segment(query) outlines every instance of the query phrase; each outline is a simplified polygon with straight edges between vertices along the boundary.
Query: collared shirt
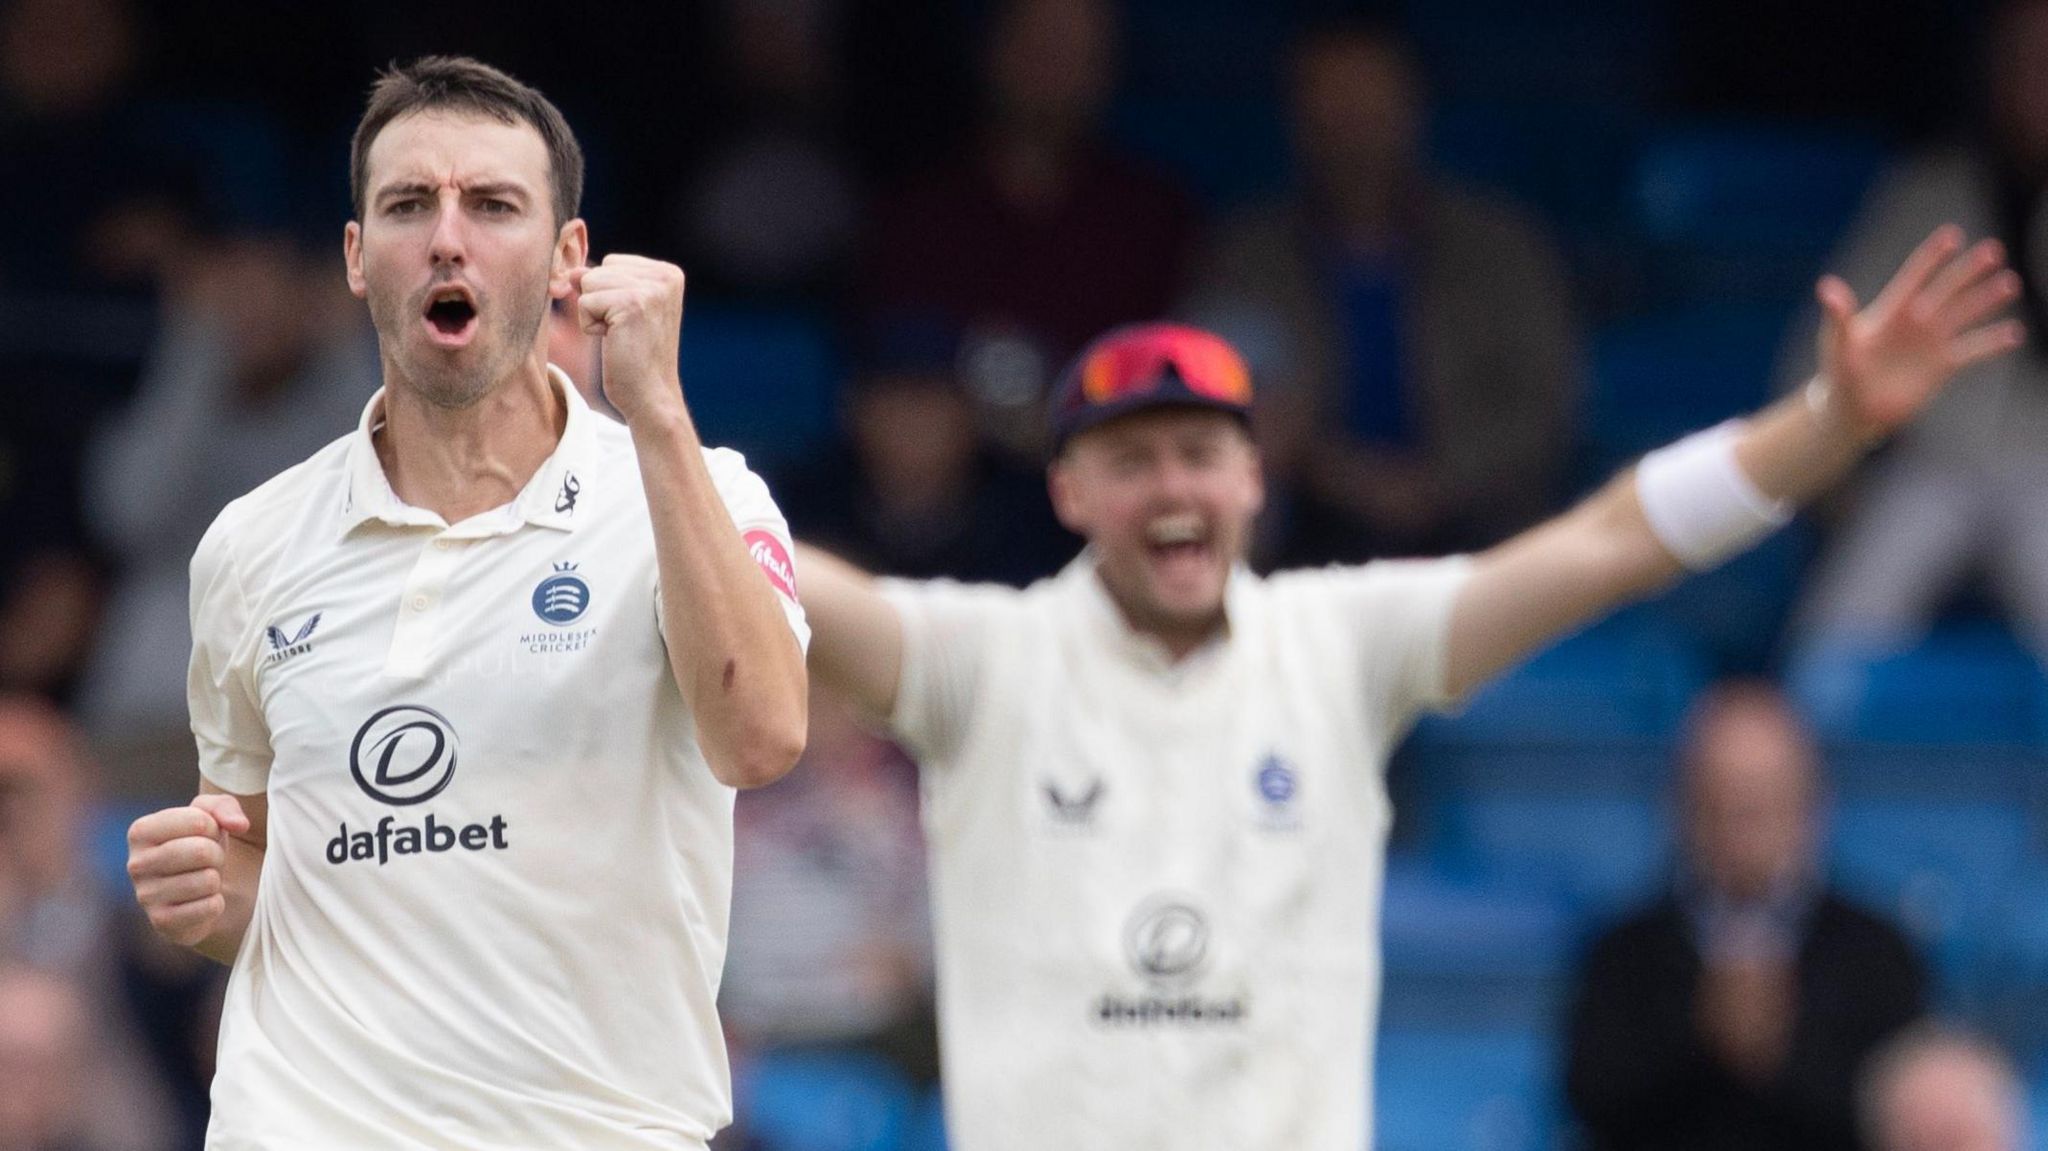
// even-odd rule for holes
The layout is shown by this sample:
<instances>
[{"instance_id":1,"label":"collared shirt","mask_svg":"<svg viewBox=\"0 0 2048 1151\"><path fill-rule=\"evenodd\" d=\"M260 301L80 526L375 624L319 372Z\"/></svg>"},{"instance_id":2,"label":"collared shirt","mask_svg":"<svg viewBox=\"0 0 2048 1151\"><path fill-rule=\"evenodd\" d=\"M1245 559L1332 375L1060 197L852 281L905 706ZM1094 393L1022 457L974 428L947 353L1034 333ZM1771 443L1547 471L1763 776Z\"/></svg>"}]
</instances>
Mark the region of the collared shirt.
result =
<instances>
[{"instance_id":1,"label":"collared shirt","mask_svg":"<svg viewBox=\"0 0 2048 1151\"><path fill-rule=\"evenodd\" d=\"M1180 661L1126 624L1086 555L1059 576L1022 591L936 582L885 585L904 622L904 662L894 726L923 760L949 1131L969 1151L1050 1146L1128 1151L1351 1151L1369 1144L1369 1067L1378 991L1378 913L1389 812L1382 776L1388 754L1419 709L1441 703L1449 609L1470 565L1459 559L1299 571L1263 579L1239 569L1227 585L1227 632Z\"/></svg>"},{"instance_id":2,"label":"collared shirt","mask_svg":"<svg viewBox=\"0 0 2048 1151\"><path fill-rule=\"evenodd\" d=\"M253 914L233 969L222 1021L209 1148L696 1148L730 1117L729 1076L714 1004L723 957L731 880L733 794L706 767L659 628L653 530L628 431L593 414L565 377L550 369L568 416L557 448L512 502L452 525L396 497L372 443L383 395L373 398L357 430L225 508L193 557L191 711L203 775L231 793L268 793L268 842ZM707 450L705 460L735 523L768 568L801 643L809 638L790 589L786 527L764 486L732 451Z\"/></svg>"}]
</instances>

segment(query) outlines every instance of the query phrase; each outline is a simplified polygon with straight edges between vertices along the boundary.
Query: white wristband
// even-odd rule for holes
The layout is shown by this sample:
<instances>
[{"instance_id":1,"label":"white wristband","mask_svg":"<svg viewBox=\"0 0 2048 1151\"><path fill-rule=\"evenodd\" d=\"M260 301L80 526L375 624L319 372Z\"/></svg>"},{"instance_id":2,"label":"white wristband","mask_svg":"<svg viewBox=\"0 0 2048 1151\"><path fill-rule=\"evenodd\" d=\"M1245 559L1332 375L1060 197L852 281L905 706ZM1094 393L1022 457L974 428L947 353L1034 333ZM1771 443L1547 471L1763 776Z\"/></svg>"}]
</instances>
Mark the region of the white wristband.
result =
<instances>
[{"instance_id":1,"label":"white wristband","mask_svg":"<svg viewBox=\"0 0 2048 1151\"><path fill-rule=\"evenodd\" d=\"M1734 451L1743 423L1731 420L1645 455L1636 469L1637 492L1653 533L1673 556L1692 571L1707 570L1750 547L1790 520L1794 508L1788 502L1770 500L1742 471Z\"/></svg>"}]
</instances>

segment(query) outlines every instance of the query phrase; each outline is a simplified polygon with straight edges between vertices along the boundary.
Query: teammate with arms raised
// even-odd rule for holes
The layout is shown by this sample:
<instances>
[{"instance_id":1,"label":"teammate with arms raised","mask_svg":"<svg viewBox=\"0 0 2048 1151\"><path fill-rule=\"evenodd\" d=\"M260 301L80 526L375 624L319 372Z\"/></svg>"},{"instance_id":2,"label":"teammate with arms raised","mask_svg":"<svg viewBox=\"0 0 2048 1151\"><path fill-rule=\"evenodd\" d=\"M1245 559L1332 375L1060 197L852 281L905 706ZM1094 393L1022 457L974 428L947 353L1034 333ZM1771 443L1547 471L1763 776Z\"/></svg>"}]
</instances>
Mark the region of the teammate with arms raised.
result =
<instances>
[{"instance_id":1,"label":"teammate with arms raised","mask_svg":"<svg viewBox=\"0 0 2048 1151\"><path fill-rule=\"evenodd\" d=\"M701 447L675 377L684 277L674 266L622 255L587 269L580 151L557 110L536 92L473 60L429 57L380 77L355 138L345 272L378 328L385 381L354 432L224 509L193 558L190 707L203 781L199 798L133 824L129 872L156 929L234 967L225 1003L208 1145L217 1148L700 1148L730 1116L729 1076L714 1006L728 917L733 790L777 779L801 753L805 721L804 622L788 575L786 526L763 486L734 454ZM542 320L554 300L569 300L601 340L605 393L625 423L598 417L546 357Z\"/></svg>"},{"instance_id":2,"label":"teammate with arms raised","mask_svg":"<svg viewBox=\"0 0 2048 1151\"><path fill-rule=\"evenodd\" d=\"M1807 393L1657 452L1569 512L1477 556L1254 576L1239 561L1262 494L1258 461L1244 426L1252 384L1238 355L1213 335L1165 324L1117 331L1085 350L1055 396L1050 490L1057 513L1089 546L1063 574L1026 590L872 580L826 555L803 555L813 672L886 720L923 761L932 863L948 1122L958 1151L1051 1147L1124 1151L1351 1151L1371 1144L1369 1069L1378 993L1377 921L1389 808L1381 776L1388 754L1419 711L1449 704L1560 634L1750 545L1918 412L1960 367L2017 346L2019 326L1993 318L2018 292L1999 250L1946 229L1929 238L1867 309L1832 277L1819 288L1828 317L1820 378Z\"/></svg>"}]
</instances>

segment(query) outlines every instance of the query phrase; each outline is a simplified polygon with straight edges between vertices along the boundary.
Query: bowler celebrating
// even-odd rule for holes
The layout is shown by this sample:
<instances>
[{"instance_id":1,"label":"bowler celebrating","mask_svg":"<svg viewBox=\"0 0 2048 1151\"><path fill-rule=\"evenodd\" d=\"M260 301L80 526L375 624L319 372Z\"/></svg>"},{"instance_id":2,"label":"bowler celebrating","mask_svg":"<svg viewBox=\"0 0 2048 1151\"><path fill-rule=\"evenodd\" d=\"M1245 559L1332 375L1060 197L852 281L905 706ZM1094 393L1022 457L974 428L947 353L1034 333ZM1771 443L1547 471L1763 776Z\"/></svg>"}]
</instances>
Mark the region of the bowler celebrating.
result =
<instances>
[{"instance_id":1,"label":"bowler celebrating","mask_svg":"<svg viewBox=\"0 0 2048 1151\"><path fill-rule=\"evenodd\" d=\"M130 875L157 931L233 966L222 1022L209 1148L701 1148L730 1117L729 1077L715 1008L731 882L733 790L778 779L800 755L805 732L804 622L789 575L786 525L763 485L734 454L701 447L676 376L684 277L674 266L623 255L588 269L580 150L558 111L534 90L473 60L428 57L379 79L354 139L345 274L377 327L385 382L353 432L224 509L192 559L190 707L203 784L192 804L147 815L130 828ZM600 340L605 394L625 422L598 417L546 355L542 318L562 300Z\"/></svg>"}]
</instances>

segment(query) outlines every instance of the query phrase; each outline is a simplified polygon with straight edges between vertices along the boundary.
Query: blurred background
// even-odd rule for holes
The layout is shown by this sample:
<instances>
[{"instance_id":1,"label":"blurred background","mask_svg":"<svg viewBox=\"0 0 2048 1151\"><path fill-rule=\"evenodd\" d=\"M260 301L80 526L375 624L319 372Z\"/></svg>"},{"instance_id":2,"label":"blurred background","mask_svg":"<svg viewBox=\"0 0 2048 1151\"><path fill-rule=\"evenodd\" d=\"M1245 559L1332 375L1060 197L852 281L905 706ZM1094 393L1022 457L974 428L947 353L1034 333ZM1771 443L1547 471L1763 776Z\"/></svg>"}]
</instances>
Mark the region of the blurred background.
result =
<instances>
[{"instance_id":1,"label":"blurred background","mask_svg":"<svg viewBox=\"0 0 2048 1151\"><path fill-rule=\"evenodd\" d=\"M349 429L378 379L373 332L341 281L347 139L376 66L429 51L472 53L538 86L562 107L587 149L593 246L675 259L690 271L682 379L707 439L745 449L803 536L888 572L1022 582L1053 572L1076 548L1045 507L1037 407L1064 358L1106 326L1171 314L1235 339L1258 371L1271 499L1253 557L1261 568L1482 547L1552 512L1647 448L1800 387L1812 363L1811 279L1831 267L1866 294L1940 220L2005 239L2028 285L2021 316L2048 331L2048 1L1840 0L617 0L599 18L556 6L113 0L0 0L0 942L0 1150L197 1147L221 973L150 941L121 873L127 820L194 787L184 708L186 560L220 506ZM2048 1128L2048 404L2048 363L2038 345L1965 379L1839 494L1754 553L1570 640L1411 738L1392 770L1399 815L1388 879L1378 1108L1384 1149L1854 1146L1863 1120L1891 1147L1944 1147L1941 1108L1968 1100L2004 1147ZM821 697L805 765L781 785L742 797L727 1008L741 1115L721 1147L845 1151L942 1147L914 766ZM590 384L590 348L563 331L555 357Z\"/></svg>"}]
</instances>

